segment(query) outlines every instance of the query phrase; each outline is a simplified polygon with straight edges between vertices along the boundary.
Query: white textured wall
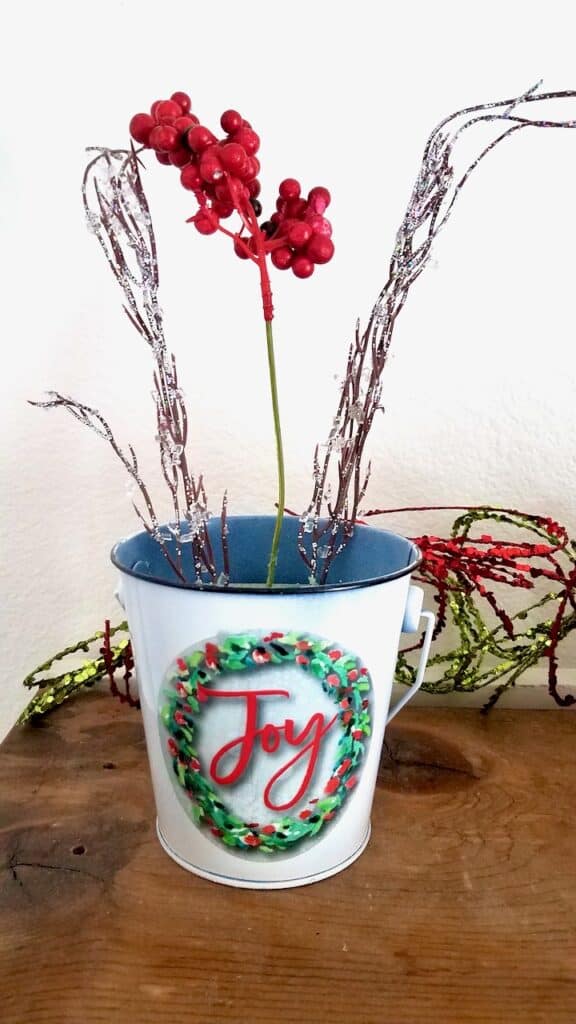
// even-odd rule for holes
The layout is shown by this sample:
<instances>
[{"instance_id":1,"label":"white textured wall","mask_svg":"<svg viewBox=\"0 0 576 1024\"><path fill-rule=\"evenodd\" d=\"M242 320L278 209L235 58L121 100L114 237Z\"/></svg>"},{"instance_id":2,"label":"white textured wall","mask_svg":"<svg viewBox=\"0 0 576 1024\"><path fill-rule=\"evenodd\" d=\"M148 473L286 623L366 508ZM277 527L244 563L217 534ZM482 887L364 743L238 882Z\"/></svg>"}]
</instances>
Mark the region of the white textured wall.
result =
<instances>
[{"instance_id":1,"label":"white textured wall","mask_svg":"<svg viewBox=\"0 0 576 1024\"><path fill-rule=\"evenodd\" d=\"M277 342L287 459L289 504L300 508L309 494L312 446L327 433L355 316L366 314L384 278L395 231L409 195L427 133L443 116L459 106L514 95L544 75L548 88L576 87L571 4L484 3L471 20L459 4L290 3L101 2L92 5L53 1L11 7L3 75L1 178L4 238L2 449L3 688L0 694L0 732L9 726L23 702L19 679L43 658L116 614L108 552L114 539L135 527L121 475L105 445L63 414L33 411L25 402L53 386L97 405L153 465L153 426L148 355L120 311L120 297L93 239L85 232L79 188L86 144L125 145L129 115L177 88L191 92L195 109L213 126L223 108L235 105L261 132L264 205L272 204L279 179L287 175L330 186L337 258L307 282L276 273ZM463 195L437 252L438 265L416 284L398 326L385 386L386 414L374 429L371 504L502 503L553 514L576 531L574 468L576 131L517 135L489 157ZM159 239L167 326L191 409L196 467L203 469L214 505L227 485L233 511L271 510L274 497L273 445L255 272L232 256L222 238L201 238L184 221L193 206L173 173L152 161L146 178ZM398 517L391 525L405 532L446 530L450 517Z\"/></svg>"}]
</instances>

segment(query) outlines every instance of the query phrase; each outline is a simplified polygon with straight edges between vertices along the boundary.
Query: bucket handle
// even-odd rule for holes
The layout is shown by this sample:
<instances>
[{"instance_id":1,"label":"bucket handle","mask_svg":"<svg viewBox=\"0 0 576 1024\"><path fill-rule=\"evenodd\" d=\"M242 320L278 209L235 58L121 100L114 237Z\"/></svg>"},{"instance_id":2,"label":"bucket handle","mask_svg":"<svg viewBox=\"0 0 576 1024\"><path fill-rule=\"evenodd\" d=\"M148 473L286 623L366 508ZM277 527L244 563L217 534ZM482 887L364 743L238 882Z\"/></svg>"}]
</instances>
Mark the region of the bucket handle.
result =
<instances>
[{"instance_id":1,"label":"bucket handle","mask_svg":"<svg viewBox=\"0 0 576 1024\"><path fill-rule=\"evenodd\" d=\"M435 616L433 612L421 609L423 594L420 588L411 586L409 590L407 608L403 625L403 632L415 632L420 619L426 619L425 632L415 681L408 689L389 712L386 721L386 726L412 698L421 687L424 677L430 649L435 622ZM412 614L415 605L418 606L417 615Z\"/></svg>"}]
</instances>

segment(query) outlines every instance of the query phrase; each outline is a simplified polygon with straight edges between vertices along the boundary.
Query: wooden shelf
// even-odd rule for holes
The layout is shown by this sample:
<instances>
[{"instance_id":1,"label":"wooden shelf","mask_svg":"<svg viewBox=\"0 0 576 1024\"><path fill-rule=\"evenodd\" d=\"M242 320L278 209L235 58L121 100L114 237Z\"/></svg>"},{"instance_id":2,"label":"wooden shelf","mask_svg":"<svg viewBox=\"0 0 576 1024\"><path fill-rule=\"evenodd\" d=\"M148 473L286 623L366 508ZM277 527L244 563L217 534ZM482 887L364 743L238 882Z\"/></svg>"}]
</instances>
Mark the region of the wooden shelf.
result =
<instances>
[{"instance_id":1,"label":"wooden shelf","mask_svg":"<svg viewBox=\"0 0 576 1024\"><path fill-rule=\"evenodd\" d=\"M4 1024L183 1024L297 1022L301 1024L494 1024L573 1024L576 1019L576 740L574 715L567 711L494 711L485 719L477 711L406 709L389 729L374 807L372 840L365 854L344 873L310 887L261 893L218 886L184 872L163 853L155 837L153 805L140 717L102 692L91 692L52 714L42 726L13 730L0 749L0 857L0 1018Z\"/></svg>"}]
</instances>

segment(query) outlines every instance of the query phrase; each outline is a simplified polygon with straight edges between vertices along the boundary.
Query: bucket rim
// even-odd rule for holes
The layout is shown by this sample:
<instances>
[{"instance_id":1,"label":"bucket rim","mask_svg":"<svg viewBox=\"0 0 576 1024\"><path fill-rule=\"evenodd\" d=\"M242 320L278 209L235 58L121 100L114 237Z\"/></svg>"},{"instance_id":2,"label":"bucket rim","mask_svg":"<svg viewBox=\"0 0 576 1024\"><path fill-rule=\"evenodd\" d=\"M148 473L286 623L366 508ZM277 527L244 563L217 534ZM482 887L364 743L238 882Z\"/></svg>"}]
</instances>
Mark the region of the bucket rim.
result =
<instances>
[{"instance_id":1,"label":"bucket rim","mask_svg":"<svg viewBox=\"0 0 576 1024\"><path fill-rule=\"evenodd\" d=\"M355 527L355 533L368 531L393 537L405 541L412 549L413 557L407 565L395 571L361 579L322 584L298 583L279 583L269 587L264 582L255 584L239 583L229 583L223 584L193 581L182 582L176 578L165 578L128 567L120 561L118 554L120 547L127 542L141 536L150 536L146 530L140 530L119 539L113 546L110 552L110 558L114 567L123 574L143 581L161 586L207 594L221 594L281 596L289 595L294 596L316 595L341 591L354 590L384 584L412 574L420 565L423 560L422 552L412 540L397 532L359 523ZM265 519L275 520L275 516L249 515L228 516L228 522L255 519Z\"/></svg>"}]
</instances>

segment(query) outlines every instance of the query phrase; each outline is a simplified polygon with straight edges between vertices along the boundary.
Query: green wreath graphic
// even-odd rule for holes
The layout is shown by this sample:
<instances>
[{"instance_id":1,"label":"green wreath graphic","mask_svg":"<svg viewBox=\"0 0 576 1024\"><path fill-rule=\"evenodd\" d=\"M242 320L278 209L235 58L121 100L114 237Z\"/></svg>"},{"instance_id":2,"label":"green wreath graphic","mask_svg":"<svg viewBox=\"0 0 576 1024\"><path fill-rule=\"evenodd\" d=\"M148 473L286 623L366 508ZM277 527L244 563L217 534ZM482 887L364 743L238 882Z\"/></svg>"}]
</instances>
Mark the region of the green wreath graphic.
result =
<instances>
[{"instance_id":1,"label":"green wreath graphic","mask_svg":"<svg viewBox=\"0 0 576 1024\"><path fill-rule=\"evenodd\" d=\"M357 781L356 770L363 756L365 743L371 732L368 694L371 688L370 674L356 656L331 642L306 633L273 632L263 637L251 633L229 635L215 643L210 641L177 659L170 667L163 690L160 717L167 734L167 751L177 783L190 799L192 817L199 826L205 827L226 846L246 851L257 850L267 853L289 850L302 840L315 836L333 819ZM295 817L285 816L264 824L243 821L225 806L202 771L195 740L199 727L196 720L202 712L197 696L198 686L208 687L223 674L292 662L319 682L324 691L338 707L338 722L342 731L332 772L320 795L308 800L308 807Z\"/></svg>"}]
</instances>

